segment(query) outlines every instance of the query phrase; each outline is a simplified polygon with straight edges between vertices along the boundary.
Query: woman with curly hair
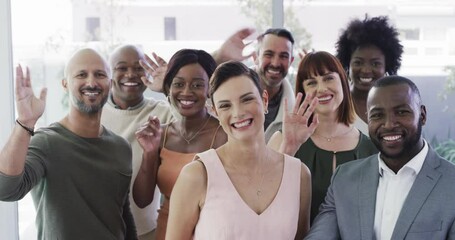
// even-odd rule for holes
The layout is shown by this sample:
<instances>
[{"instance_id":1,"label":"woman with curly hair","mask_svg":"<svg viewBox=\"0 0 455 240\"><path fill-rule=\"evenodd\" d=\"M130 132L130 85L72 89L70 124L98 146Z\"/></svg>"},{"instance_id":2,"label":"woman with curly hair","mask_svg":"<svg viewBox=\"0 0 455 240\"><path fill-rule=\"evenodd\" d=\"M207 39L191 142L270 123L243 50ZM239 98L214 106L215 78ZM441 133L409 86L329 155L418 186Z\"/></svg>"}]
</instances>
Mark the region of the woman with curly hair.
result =
<instances>
[{"instance_id":1,"label":"woman with curly hair","mask_svg":"<svg viewBox=\"0 0 455 240\"><path fill-rule=\"evenodd\" d=\"M354 104L355 110L358 116L354 125L364 133L368 135L366 107L366 103L368 92L376 80L387 75L396 75L397 71L401 65L401 56L403 52L403 47L399 42L397 29L389 24L388 17L381 16L370 18L367 15L364 20L356 19L352 20L341 34L336 44L337 56L348 75L351 85L350 90Z\"/></svg>"}]
</instances>

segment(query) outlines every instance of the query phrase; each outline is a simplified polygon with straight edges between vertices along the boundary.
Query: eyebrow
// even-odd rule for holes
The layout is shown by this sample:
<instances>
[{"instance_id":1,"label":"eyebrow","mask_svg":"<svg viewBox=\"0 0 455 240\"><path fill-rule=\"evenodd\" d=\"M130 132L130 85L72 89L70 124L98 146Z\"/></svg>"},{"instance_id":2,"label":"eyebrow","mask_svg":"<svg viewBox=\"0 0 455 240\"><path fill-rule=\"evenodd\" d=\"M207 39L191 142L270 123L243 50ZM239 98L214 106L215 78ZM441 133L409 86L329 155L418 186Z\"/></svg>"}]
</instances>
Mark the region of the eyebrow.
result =
<instances>
[{"instance_id":1,"label":"eyebrow","mask_svg":"<svg viewBox=\"0 0 455 240\"><path fill-rule=\"evenodd\" d=\"M196 80L205 81L203 82L207 81L202 77L198 77L200 76L192 78L190 79L192 80ZM173 79L185 80L185 78L177 76L176 75Z\"/></svg>"},{"instance_id":2,"label":"eyebrow","mask_svg":"<svg viewBox=\"0 0 455 240\"><path fill-rule=\"evenodd\" d=\"M127 62L125 61L119 61L121 62L117 62L116 65L123 64L127 64ZM139 64L139 61L134 61L133 65L134 64Z\"/></svg>"},{"instance_id":3,"label":"eyebrow","mask_svg":"<svg viewBox=\"0 0 455 240\"><path fill-rule=\"evenodd\" d=\"M243 94L238 98L241 99L249 95L253 94L253 92L248 92L244 94ZM217 104L221 103L230 102L229 100L221 100L217 101Z\"/></svg>"}]
</instances>

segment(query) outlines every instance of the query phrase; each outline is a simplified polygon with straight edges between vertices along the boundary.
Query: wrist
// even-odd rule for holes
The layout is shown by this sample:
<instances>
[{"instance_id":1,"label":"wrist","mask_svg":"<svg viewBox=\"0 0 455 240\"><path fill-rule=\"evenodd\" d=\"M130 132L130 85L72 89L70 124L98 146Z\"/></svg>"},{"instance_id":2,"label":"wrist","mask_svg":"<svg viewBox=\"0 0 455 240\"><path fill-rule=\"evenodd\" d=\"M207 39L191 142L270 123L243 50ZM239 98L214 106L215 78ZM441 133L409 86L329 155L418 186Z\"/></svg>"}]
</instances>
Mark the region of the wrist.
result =
<instances>
[{"instance_id":1,"label":"wrist","mask_svg":"<svg viewBox=\"0 0 455 240\"><path fill-rule=\"evenodd\" d=\"M23 129L26 131L27 131L30 136L34 136L34 124L32 125L33 127L31 127L25 123L18 119L16 119L16 123Z\"/></svg>"}]
</instances>

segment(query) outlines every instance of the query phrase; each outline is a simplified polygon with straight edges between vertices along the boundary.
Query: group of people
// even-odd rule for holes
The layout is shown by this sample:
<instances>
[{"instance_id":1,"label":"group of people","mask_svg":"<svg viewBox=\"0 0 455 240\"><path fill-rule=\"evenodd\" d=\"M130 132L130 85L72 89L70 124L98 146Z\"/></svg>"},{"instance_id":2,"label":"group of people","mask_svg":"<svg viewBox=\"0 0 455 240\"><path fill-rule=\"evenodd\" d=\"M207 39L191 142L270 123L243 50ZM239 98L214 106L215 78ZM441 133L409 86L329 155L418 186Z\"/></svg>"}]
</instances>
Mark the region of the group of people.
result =
<instances>
[{"instance_id":1,"label":"group of people","mask_svg":"<svg viewBox=\"0 0 455 240\"><path fill-rule=\"evenodd\" d=\"M306 53L299 63L294 91L287 78L289 68L294 59L294 38L288 30L279 28L269 29L259 36L253 67L246 66L241 61L248 57L241 54L244 47L243 39L252 33L252 29L243 29L233 35L212 55L202 50L181 49L167 62L153 52L152 59L136 46L123 44L114 50L107 61L93 49L79 49L66 64L62 87L69 93L70 111L62 120L35 131L33 127L45 109L46 93L44 89L38 98L33 94L29 70L16 67L16 92L17 122L10 137L0 154L0 201L16 201L31 191L37 211L38 239L345 239L455 239L455 186L455 166L438 156L423 138L421 132L426 120L426 111L417 88L411 80L396 75L401 63L402 48L395 28L389 24L386 16L352 20L336 42L336 55L321 51ZM147 88L165 93L167 102L144 98L144 92Z\"/></svg>"}]
</instances>

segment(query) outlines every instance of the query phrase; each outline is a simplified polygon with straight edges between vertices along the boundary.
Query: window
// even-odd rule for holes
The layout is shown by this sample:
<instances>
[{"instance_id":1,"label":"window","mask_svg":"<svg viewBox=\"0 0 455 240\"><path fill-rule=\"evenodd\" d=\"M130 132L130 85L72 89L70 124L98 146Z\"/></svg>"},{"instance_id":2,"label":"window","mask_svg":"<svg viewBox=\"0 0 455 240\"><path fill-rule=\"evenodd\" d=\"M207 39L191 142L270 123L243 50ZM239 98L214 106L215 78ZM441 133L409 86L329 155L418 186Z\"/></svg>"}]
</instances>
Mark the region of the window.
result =
<instances>
[{"instance_id":1,"label":"window","mask_svg":"<svg viewBox=\"0 0 455 240\"><path fill-rule=\"evenodd\" d=\"M165 17L164 20L164 39L168 41L171 40L177 40L176 33L176 18L174 17Z\"/></svg>"},{"instance_id":2,"label":"window","mask_svg":"<svg viewBox=\"0 0 455 240\"><path fill-rule=\"evenodd\" d=\"M87 18L86 19L86 41L99 41L100 39L100 18L96 17L89 17Z\"/></svg>"},{"instance_id":3,"label":"window","mask_svg":"<svg viewBox=\"0 0 455 240\"><path fill-rule=\"evenodd\" d=\"M399 33L402 40L419 40L420 38L420 29L416 28L411 28L407 29L399 29Z\"/></svg>"}]
</instances>

